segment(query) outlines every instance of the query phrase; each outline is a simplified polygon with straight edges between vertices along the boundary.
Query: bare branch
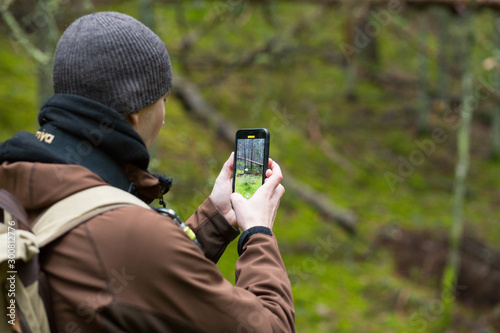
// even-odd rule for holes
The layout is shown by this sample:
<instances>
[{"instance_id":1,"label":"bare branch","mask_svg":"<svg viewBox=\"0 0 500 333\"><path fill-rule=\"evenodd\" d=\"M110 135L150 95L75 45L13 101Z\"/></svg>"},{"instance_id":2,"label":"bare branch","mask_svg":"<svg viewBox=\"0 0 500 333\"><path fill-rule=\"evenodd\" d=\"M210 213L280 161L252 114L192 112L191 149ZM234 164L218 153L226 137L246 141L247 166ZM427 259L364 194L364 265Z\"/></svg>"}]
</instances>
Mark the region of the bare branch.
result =
<instances>
[{"instance_id":1,"label":"bare branch","mask_svg":"<svg viewBox=\"0 0 500 333\"><path fill-rule=\"evenodd\" d=\"M32 43L27 36L17 21L12 14L8 9L9 4L10 5L11 1L5 2L0 7L0 13L4 21L11 30L11 34L9 34L9 38L13 37L25 50L29 56L35 60L39 64L44 65L48 64L51 60L49 55L43 52Z\"/></svg>"},{"instance_id":2,"label":"bare branch","mask_svg":"<svg viewBox=\"0 0 500 333\"><path fill-rule=\"evenodd\" d=\"M491 8L496 9L500 9L500 0L477 0L473 1L469 0L400 0L401 4L408 6L420 6L439 5L448 7L454 9L459 9L467 7ZM352 0L286 0L285 2L305 3L312 4L321 4L325 5L340 4L344 4L354 1ZM373 4L382 4L386 5L392 0L368 0ZM250 3L262 3L262 0L244 0ZM212 2L216 2L215 0Z\"/></svg>"},{"instance_id":3,"label":"bare branch","mask_svg":"<svg viewBox=\"0 0 500 333\"><path fill-rule=\"evenodd\" d=\"M8 10L10 6L14 1L15 0L6 0L2 2L1 6L3 10Z\"/></svg>"},{"instance_id":4,"label":"bare branch","mask_svg":"<svg viewBox=\"0 0 500 333\"><path fill-rule=\"evenodd\" d=\"M227 78L227 76L237 69L251 66L256 63L260 56L266 54L279 58L284 54L288 55L293 54L296 49L290 50L290 46L283 42L298 35L313 22L317 22L326 12L325 6L321 6L316 11L302 19L296 24L281 31L270 37L260 45L244 52L233 60L228 62L220 60L217 58L212 59L212 66L218 66L223 70L211 80L219 83ZM179 60L184 63L184 69L188 72L189 67L186 62L187 57L181 52ZM181 43L180 49L183 51L185 41L189 40L189 34ZM332 58L331 54L327 54L323 57L328 60ZM211 57L203 55L204 62ZM313 53L317 56L318 53Z\"/></svg>"}]
</instances>

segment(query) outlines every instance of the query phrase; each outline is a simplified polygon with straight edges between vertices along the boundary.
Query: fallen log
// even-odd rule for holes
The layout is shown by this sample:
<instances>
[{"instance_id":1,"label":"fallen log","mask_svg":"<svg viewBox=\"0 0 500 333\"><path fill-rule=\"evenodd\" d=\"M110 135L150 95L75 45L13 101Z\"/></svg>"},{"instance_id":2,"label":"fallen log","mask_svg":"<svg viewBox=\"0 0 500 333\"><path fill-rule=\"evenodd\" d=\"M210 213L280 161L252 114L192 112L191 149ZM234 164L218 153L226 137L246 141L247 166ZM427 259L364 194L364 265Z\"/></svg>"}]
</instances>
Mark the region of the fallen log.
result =
<instances>
[{"instance_id":1,"label":"fallen log","mask_svg":"<svg viewBox=\"0 0 500 333\"><path fill-rule=\"evenodd\" d=\"M218 136L231 145L234 145L234 138L237 128L232 122L224 118L215 108L205 101L199 92L195 84L177 76L175 80L172 92L179 100L183 105L186 111L197 120L216 129ZM311 188L307 185L297 180L289 173L285 173L286 175L283 181L284 186L302 200L318 211L326 220L335 223L352 236L356 233L357 216L354 212L339 207L323 194Z\"/></svg>"},{"instance_id":2,"label":"fallen log","mask_svg":"<svg viewBox=\"0 0 500 333\"><path fill-rule=\"evenodd\" d=\"M237 159L239 159L250 162L254 164L256 164L262 166L263 166L263 163L261 163L248 159L241 157L237 157Z\"/></svg>"}]
</instances>

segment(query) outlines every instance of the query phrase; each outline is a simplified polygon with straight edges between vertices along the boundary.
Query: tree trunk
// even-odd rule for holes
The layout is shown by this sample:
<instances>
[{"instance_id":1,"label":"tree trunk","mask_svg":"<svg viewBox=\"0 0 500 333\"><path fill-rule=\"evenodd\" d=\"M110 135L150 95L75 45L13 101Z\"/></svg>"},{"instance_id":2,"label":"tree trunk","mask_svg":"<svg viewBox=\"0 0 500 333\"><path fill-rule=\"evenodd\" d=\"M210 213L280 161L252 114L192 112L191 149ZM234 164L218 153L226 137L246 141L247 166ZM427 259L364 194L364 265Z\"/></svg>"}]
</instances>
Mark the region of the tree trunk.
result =
<instances>
[{"instance_id":1,"label":"tree trunk","mask_svg":"<svg viewBox=\"0 0 500 333\"><path fill-rule=\"evenodd\" d=\"M55 19L55 15L59 8L58 1L48 0L39 0L36 11L38 13L43 13L43 17L44 19L39 22L33 22L38 26L37 37L39 50L45 54L49 55L49 61L41 63L42 62L37 62L38 83L38 103L40 107L48 99L54 94L53 87L52 73L53 65L53 57L52 55L56 47L59 35L59 31Z\"/></svg>"},{"instance_id":2,"label":"tree trunk","mask_svg":"<svg viewBox=\"0 0 500 333\"><path fill-rule=\"evenodd\" d=\"M346 4L345 11L347 12L345 25L346 33L345 37L346 43L342 43L341 46L342 51L347 62L346 73L346 77L344 90L344 94L347 100L352 101L357 100L356 84L357 86L359 68L360 54L365 51L371 42L370 38L365 34L364 29L368 21L367 15L368 17L369 6L358 1L353 1Z\"/></svg>"},{"instance_id":3,"label":"tree trunk","mask_svg":"<svg viewBox=\"0 0 500 333\"><path fill-rule=\"evenodd\" d=\"M460 256L459 247L463 232L463 213L465 200L466 186L466 177L469 169L470 149L470 130L475 101L474 98L474 81L472 67L471 63L473 39L474 39L470 15L470 11L467 11L462 18L459 19L459 28L463 34L461 40L464 47L463 60L464 68L462 86L462 99L460 124L457 135L457 163L455 171L454 194L453 219L450 234L449 254L446 266L441 281L442 295L455 290L458 278L458 274L460 265ZM450 325L452 317L452 312L455 299L448 294L447 300L443 300L444 308L443 316L442 320L443 330Z\"/></svg>"},{"instance_id":4,"label":"tree trunk","mask_svg":"<svg viewBox=\"0 0 500 333\"><path fill-rule=\"evenodd\" d=\"M139 21L142 21L141 22L152 30L155 31L155 23L153 5L152 0L139 0Z\"/></svg>"},{"instance_id":5,"label":"tree trunk","mask_svg":"<svg viewBox=\"0 0 500 333\"><path fill-rule=\"evenodd\" d=\"M495 109L493 110L492 139L492 156L494 160L500 159L500 107L497 103ZM495 89L498 93L500 90L500 32L498 31L499 27L495 24L495 52L496 56L497 66L494 70L495 80ZM496 18L495 22L500 22L500 14L496 14Z\"/></svg>"},{"instance_id":6,"label":"tree trunk","mask_svg":"<svg viewBox=\"0 0 500 333\"><path fill-rule=\"evenodd\" d=\"M436 19L438 44L437 42L438 52L438 76L437 80L438 84L438 95L439 99L445 108L449 106L449 81L448 70L449 66L448 61L448 49L449 41L451 37L448 30L450 22L450 14L447 8L440 6L435 6L433 9L434 16Z\"/></svg>"},{"instance_id":7,"label":"tree trunk","mask_svg":"<svg viewBox=\"0 0 500 333\"><path fill-rule=\"evenodd\" d=\"M429 98L428 76L429 68L429 57L426 50L428 43L428 26L429 20L426 12L422 11L418 19L419 21L419 39L418 62L418 106L417 129L419 133L428 133L428 120L430 103Z\"/></svg>"},{"instance_id":8,"label":"tree trunk","mask_svg":"<svg viewBox=\"0 0 500 333\"><path fill-rule=\"evenodd\" d=\"M58 38L58 29L55 20L56 13L59 9L59 2L54 0L39 0L36 5L35 12L31 15L28 23L36 27L36 41L34 45L19 23L9 10L9 3L0 5L0 13L5 23L10 30L8 37L11 41L16 42L20 45L35 62L37 67L38 87L38 102L40 106L53 94L52 75L53 54Z\"/></svg>"},{"instance_id":9,"label":"tree trunk","mask_svg":"<svg viewBox=\"0 0 500 333\"><path fill-rule=\"evenodd\" d=\"M500 160L500 106L497 105L493 113L492 135L492 158L495 160ZM498 78L497 76L497 80L500 80L500 76L497 72Z\"/></svg>"},{"instance_id":10,"label":"tree trunk","mask_svg":"<svg viewBox=\"0 0 500 333\"><path fill-rule=\"evenodd\" d=\"M378 43L378 36L383 33L383 29L386 27L376 18L377 8L372 4L370 4L367 10L369 10L367 17L361 28L364 29L365 33L369 34L370 40L369 44L367 46L365 51L361 53L362 66L368 71L375 72L379 70L380 61Z\"/></svg>"},{"instance_id":11,"label":"tree trunk","mask_svg":"<svg viewBox=\"0 0 500 333\"><path fill-rule=\"evenodd\" d=\"M249 169L248 168L247 150L248 148L248 142L246 139L244 142L244 153L243 155L245 159L244 162L245 160L245 170Z\"/></svg>"},{"instance_id":12,"label":"tree trunk","mask_svg":"<svg viewBox=\"0 0 500 333\"><path fill-rule=\"evenodd\" d=\"M253 162L254 160L255 162L254 157L255 144L256 140L251 140L252 144L252 148L250 153L251 155L250 159L251 161L251 167L252 173L255 166Z\"/></svg>"}]
</instances>

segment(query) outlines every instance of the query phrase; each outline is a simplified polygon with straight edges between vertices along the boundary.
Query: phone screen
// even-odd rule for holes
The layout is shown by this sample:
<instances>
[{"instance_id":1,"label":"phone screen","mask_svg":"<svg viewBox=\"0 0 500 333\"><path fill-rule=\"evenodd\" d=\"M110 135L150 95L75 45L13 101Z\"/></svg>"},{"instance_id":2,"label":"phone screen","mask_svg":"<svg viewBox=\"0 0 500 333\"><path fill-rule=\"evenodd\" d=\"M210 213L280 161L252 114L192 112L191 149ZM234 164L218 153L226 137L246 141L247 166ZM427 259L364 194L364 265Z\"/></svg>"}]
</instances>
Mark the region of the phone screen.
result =
<instances>
[{"instance_id":1,"label":"phone screen","mask_svg":"<svg viewBox=\"0 0 500 333\"><path fill-rule=\"evenodd\" d=\"M235 164L234 181L234 191L239 193L248 199L252 196L263 183L265 176L265 170L267 170L268 148L269 140L261 135L252 134L251 132L248 134L244 132L244 134L237 135L236 142Z\"/></svg>"}]
</instances>

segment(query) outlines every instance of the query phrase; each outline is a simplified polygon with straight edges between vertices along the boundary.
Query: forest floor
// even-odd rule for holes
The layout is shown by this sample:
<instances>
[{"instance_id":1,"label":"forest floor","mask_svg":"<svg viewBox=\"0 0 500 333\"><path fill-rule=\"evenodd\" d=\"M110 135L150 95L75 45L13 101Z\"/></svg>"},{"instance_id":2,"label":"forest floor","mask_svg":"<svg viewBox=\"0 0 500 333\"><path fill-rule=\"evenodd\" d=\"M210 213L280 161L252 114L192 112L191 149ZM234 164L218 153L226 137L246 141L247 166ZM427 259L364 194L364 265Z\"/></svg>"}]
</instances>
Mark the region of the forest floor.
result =
<instances>
[{"instance_id":1,"label":"forest floor","mask_svg":"<svg viewBox=\"0 0 500 333\"><path fill-rule=\"evenodd\" d=\"M248 194L248 198L254 194L261 185L262 181L262 175L256 174L258 175L246 174L242 172L241 173L237 172L236 174L235 187L235 191L242 194L246 198Z\"/></svg>"},{"instance_id":2,"label":"forest floor","mask_svg":"<svg viewBox=\"0 0 500 333\"><path fill-rule=\"evenodd\" d=\"M440 271L445 257L448 231L452 222L454 173L456 158L456 130L459 120L453 105L434 100L429 111L429 131L420 134L416 128L418 96L414 88L376 82L364 77L356 85L356 98L345 99L346 69L304 52L294 56L264 54L250 68L238 67L231 71L213 59L218 56L229 62L234 61L251 45L258 45L278 28L269 25L257 9L234 21L229 20L207 32L188 59L192 61L189 78L199 86L205 98L225 117L241 128L266 127L271 131L270 156L281 164L285 176L292 175L340 206L354 211L358 217L357 234L351 237L288 190L283 197L274 228L292 284L296 311L297 332L441 332L439 321L445 303L456 299L451 332L500 332L500 310L496 285L499 269L490 258L497 258L500 214L500 162L490 159L490 115L495 106L492 101L484 100L475 114L471 136L471 157L464 213L468 240L464 249L468 267L480 275L464 276L462 290L439 290L438 285ZM234 147L224 142L211 124L202 124L188 114L174 97L169 97L165 125L152 152L151 170L174 177L174 185L166 200L182 217L187 218L210 193L214 180ZM15 51L3 34L0 38L0 100L0 142L20 130L36 131L36 67L21 51ZM200 1L199 7L185 8L185 26L179 25L177 12L168 6L156 6L157 32L164 38L173 60L174 73L184 73L178 42L190 27L197 27L210 9ZM388 29L379 37L381 68L393 77L416 78L418 66L413 56L414 50ZM309 27L307 32L294 37L284 36L285 50L299 49L304 42L317 47L327 38L340 38L343 20L330 20L323 17ZM315 6L284 4L279 7L281 22L284 26L316 10ZM231 244L218 265L226 278L234 282L234 264L238 257L235 244ZM137 9L126 1L98 8L123 11L137 17ZM460 97L458 81L450 87L450 99ZM341 154L349 163L347 168L332 157L331 151ZM425 157L416 164L411 162L416 153ZM488 57L488 53L479 49L477 59ZM431 66L431 82L437 76L435 66ZM490 14L482 14L477 21L492 19ZM438 140L432 133L441 130Z\"/></svg>"}]
</instances>

